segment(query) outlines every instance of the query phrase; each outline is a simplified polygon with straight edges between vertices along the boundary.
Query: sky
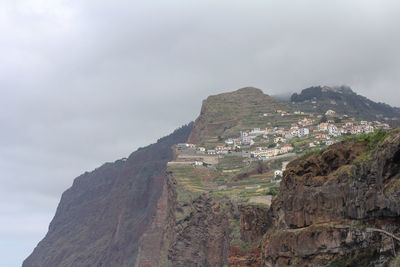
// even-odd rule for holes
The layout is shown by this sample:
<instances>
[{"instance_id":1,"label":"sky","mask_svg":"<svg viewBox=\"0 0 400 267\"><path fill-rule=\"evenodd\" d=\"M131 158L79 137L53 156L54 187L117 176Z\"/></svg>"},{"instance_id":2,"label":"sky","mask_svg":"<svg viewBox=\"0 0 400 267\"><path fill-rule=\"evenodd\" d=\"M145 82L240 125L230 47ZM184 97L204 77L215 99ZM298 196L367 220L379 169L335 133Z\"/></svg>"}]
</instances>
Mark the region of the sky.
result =
<instances>
[{"instance_id":1,"label":"sky","mask_svg":"<svg viewBox=\"0 0 400 267\"><path fill-rule=\"evenodd\" d=\"M199 114L202 100L209 95L230 91L247 86L257 87L271 95L293 92L315 85L350 85L356 92L374 100L400 107L400 1L378 0L312 0L262 0L200 0L148 0L144 1L120 0L1 0L0 5L0 261L0 266L19 266L46 233L63 191L72 185L73 179L83 172L92 170L105 162L117 160L171 132L176 128L195 119Z\"/></svg>"}]
</instances>

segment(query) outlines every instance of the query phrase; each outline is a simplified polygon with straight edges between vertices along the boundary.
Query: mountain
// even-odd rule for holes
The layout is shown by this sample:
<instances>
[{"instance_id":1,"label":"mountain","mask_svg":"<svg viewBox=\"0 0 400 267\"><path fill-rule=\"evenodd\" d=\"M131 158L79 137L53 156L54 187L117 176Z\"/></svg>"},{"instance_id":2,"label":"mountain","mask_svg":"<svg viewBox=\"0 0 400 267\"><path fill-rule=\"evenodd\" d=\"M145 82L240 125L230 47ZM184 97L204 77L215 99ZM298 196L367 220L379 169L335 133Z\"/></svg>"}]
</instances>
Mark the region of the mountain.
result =
<instances>
[{"instance_id":1,"label":"mountain","mask_svg":"<svg viewBox=\"0 0 400 267\"><path fill-rule=\"evenodd\" d=\"M23 263L23 267L52 266L137 266L141 267L160 266L320 266L381 266L397 260L391 253L400 247L394 242L400 234L400 129L387 131L380 129L386 124L369 122L361 124L354 118L356 110L365 108L358 100L373 106L368 116L380 119L379 109L347 88L329 88L306 89L290 103L282 103L265 94L259 89L247 87L232 92L211 96L204 100L199 117L194 122L179 129L149 146L139 149L127 158L106 164L75 179L72 187L65 191L45 237ZM349 112L348 118L339 123L338 127L349 127L370 133L348 136L341 141L338 136L329 136L328 131L319 129L319 119L330 105L349 108L346 110L334 109L338 112ZM247 139L252 133L254 144L240 145L239 150L224 142L240 138L241 131ZM290 137L290 128L310 128L310 133L305 136ZM325 147L325 142L334 140L338 143ZM260 158L257 153L276 153ZM387 112L392 111L394 117L397 109L389 107ZM320 103L320 107L314 108L313 100ZM318 143L318 150L309 150ZM216 153L216 146L223 150ZM330 102L336 96L336 104ZM310 107L313 112L306 112Z\"/></svg>"},{"instance_id":2,"label":"mountain","mask_svg":"<svg viewBox=\"0 0 400 267\"><path fill-rule=\"evenodd\" d=\"M264 126L268 119L262 115L268 113L274 113L279 109L288 110L291 108L286 104L278 101L263 92L259 89L252 87L247 87L231 92L210 96L203 102L200 115L195 121L194 128L189 138L189 142L197 144L203 143L206 144L215 143L215 137L219 136L224 137L235 136L239 135L241 129L260 127Z\"/></svg>"},{"instance_id":3,"label":"mountain","mask_svg":"<svg viewBox=\"0 0 400 267\"><path fill-rule=\"evenodd\" d=\"M105 164L91 172L87 172L75 179L71 188L64 192L54 218L50 224L48 232L44 239L39 243L32 253L23 263L23 267L44 266L134 266L138 254L140 238L150 226L157 211L157 203L162 193L166 179L166 165L173 157L171 148L174 144L186 141L192 128L192 123L177 130L169 136L162 138L156 143L140 149L133 153L126 159Z\"/></svg>"},{"instance_id":4,"label":"mountain","mask_svg":"<svg viewBox=\"0 0 400 267\"><path fill-rule=\"evenodd\" d=\"M350 87L344 86L338 87L316 86L302 90L300 94L295 93L291 96L291 100L293 107L304 111L313 112L324 113L328 110L333 110L339 114L351 116L362 119L369 120L384 120L391 121L394 117L397 121L400 114L400 108L395 108L383 103L378 103L371 100L352 91Z\"/></svg>"}]
</instances>

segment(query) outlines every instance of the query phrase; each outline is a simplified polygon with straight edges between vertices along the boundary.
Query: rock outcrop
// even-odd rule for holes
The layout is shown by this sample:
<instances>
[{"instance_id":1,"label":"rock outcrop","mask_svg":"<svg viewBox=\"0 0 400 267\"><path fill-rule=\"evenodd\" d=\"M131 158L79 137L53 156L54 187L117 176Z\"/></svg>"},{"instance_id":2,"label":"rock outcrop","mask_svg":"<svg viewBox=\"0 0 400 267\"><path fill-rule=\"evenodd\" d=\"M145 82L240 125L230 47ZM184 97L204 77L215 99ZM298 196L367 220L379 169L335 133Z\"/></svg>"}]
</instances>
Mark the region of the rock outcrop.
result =
<instances>
[{"instance_id":1,"label":"rock outcrop","mask_svg":"<svg viewBox=\"0 0 400 267\"><path fill-rule=\"evenodd\" d=\"M370 229L380 229L397 234L400 230L400 200L400 131L396 130L386 137L386 133L380 132L364 138L354 139L333 145L321 152L313 153L299 158L290 163L284 174L279 195L273 202L271 208L275 229L265 236L262 246L262 253L263 265L268 266L302 265L321 266L337 261L344 263L367 257L369 261L360 266L368 266L380 256L387 257L380 261L385 262L389 260L394 243L387 244L388 237L384 234Z\"/></svg>"},{"instance_id":2,"label":"rock outcrop","mask_svg":"<svg viewBox=\"0 0 400 267\"><path fill-rule=\"evenodd\" d=\"M240 230L241 240L242 240L248 243L254 243L259 241L268 230L271 227L272 219L270 212L266 212L268 207L263 206L259 205L239 205L240 219Z\"/></svg>"},{"instance_id":3,"label":"rock outcrop","mask_svg":"<svg viewBox=\"0 0 400 267\"><path fill-rule=\"evenodd\" d=\"M227 203L222 203L215 201L209 196L202 194L189 203L184 203L185 207L189 212L184 216L177 218L177 209L182 209L182 203L177 202L176 182L171 172L169 175L169 224L165 239L168 244L168 265L171 266L222 266L227 262L230 246L230 224L229 220L232 207Z\"/></svg>"}]
</instances>

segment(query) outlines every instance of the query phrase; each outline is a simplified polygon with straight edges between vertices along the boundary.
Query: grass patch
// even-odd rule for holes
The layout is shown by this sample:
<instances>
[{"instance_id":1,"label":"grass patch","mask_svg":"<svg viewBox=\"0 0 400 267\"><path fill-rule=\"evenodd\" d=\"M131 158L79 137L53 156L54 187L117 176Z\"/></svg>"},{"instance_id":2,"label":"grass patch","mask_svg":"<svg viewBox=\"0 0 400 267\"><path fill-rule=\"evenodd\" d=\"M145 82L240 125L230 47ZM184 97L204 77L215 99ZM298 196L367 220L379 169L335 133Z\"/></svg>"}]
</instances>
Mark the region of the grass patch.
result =
<instances>
[{"instance_id":1,"label":"grass patch","mask_svg":"<svg viewBox=\"0 0 400 267\"><path fill-rule=\"evenodd\" d=\"M375 150L377 146L385 140L391 133L391 131L386 131L382 129L378 129L377 131L370 133L358 135L353 135L345 138L344 141L351 140L359 141L364 143L366 147L366 154L370 154L373 150Z\"/></svg>"}]
</instances>

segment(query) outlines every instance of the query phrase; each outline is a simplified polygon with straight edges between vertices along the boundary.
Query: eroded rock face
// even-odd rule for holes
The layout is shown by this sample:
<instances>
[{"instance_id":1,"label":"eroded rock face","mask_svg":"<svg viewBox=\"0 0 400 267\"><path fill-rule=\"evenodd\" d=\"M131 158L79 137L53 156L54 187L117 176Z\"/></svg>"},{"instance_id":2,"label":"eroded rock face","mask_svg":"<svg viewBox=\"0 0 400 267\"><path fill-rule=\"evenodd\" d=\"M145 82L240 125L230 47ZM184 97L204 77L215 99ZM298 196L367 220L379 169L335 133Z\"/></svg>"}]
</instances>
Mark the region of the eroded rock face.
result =
<instances>
[{"instance_id":1,"label":"eroded rock face","mask_svg":"<svg viewBox=\"0 0 400 267\"><path fill-rule=\"evenodd\" d=\"M272 218L270 213L268 207L252 205L239 205L240 219L240 230L241 240L242 240L248 243L253 243L259 241L271 226Z\"/></svg>"},{"instance_id":2,"label":"eroded rock face","mask_svg":"<svg viewBox=\"0 0 400 267\"><path fill-rule=\"evenodd\" d=\"M300 158L290 163L282 181L279 196L275 201L273 206L276 226L282 228L289 228L304 227L312 224L336 220L340 218L365 219L381 216L400 216L400 193L397 189L400 164L400 133L391 135L368 156L354 162L356 158L364 154L365 148L363 142L350 142L336 144L330 147L320 155L314 155L304 158Z\"/></svg>"},{"instance_id":3,"label":"eroded rock face","mask_svg":"<svg viewBox=\"0 0 400 267\"><path fill-rule=\"evenodd\" d=\"M141 149L131 154L128 159L105 164L92 172L84 174L76 178L71 188L64 192L46 237L40 242L33 252L23 263L23 267L46 266L135 266L140 238L153 221L157 211L157 204L162 193L166 178L166 163L172 159L171 146L187 139L192 127L191 124L179 129L169 136L160 139L157 143ZM160 242L160 239L153 242Z\"/></svg>"},{"instance_id":4,"label":"eroded rock face","mask_svg":"<svg viewBox=\"0 0 400 267\"><path fill-rule=\"evenodd\" d=\"M352 257L356 258L364 252L375 257L390 250L391 246L387 246L387 237L381 233L367 231L367 227L387 230L392 233L398 234L400 229L400 130L392 133L371 152L367 151L371 144L361 141L351 140L331 146L322 153L316 153L299 158L289 164L281 183L280 195L273 201L271 208L275 229L267 234L263 241L262 250L263 264L267 266L280 266L295 265L322 266L341 258L348 259ZM368 266L372 263L365 262L361 266ZM382 263L390 258L385 258ZM370 261L375 260L371 257Z\"/></svg>"},{"instance_id":5,"label":"eroded rock face","mask_svg":"<svg viewBox=\"0 0 400 267\"><path fill-rule=\"evenodd\" d=\"M229 213L229 207L223 207L221 203L213 201L209 196L202 194L191 203L191 211L189 215L181 220L177 221L175 217L174 205L171 206L170 234L166 236L170 243L168 254L169 265L174 266L222 266L227 262L230 246L230 234Z\"/></svg>"},{"instance_id":6,"label":"eroded rock face","mask_svg":"<svg viewBox=\"0 0 400 267\"><path fill-rule=\"evenodd\" d=\"M332 261L338 256L345 256L351 248L359 250L367 249L373 246L375 241L380 241L380 237L375 233L367 233L357 228L340 226L323 225L309 227L290 230L276 231L268 233L263 244L263 265L266 266L323 266Z\"/></svg>"},{"instance_id":7,"label":"eroded rock face","mask_svg":"<svg viewBox=\"0 0 400 267\"><path fill-rule=\"evenodd\" d=\"M232 246L230 250L229 257L229 266L232 267L260 267L261 265L261 248L257 246L252 247L249 251L242 251L236 246Z\"/></svg>"}]
</instances>

